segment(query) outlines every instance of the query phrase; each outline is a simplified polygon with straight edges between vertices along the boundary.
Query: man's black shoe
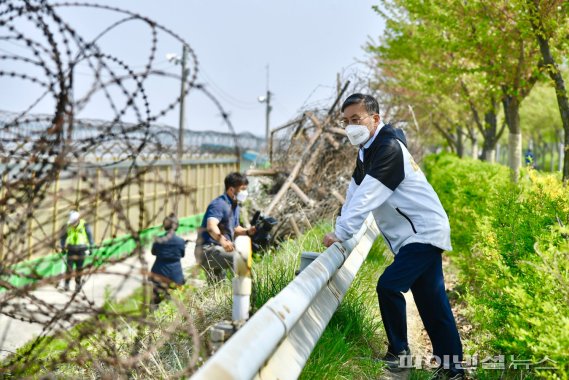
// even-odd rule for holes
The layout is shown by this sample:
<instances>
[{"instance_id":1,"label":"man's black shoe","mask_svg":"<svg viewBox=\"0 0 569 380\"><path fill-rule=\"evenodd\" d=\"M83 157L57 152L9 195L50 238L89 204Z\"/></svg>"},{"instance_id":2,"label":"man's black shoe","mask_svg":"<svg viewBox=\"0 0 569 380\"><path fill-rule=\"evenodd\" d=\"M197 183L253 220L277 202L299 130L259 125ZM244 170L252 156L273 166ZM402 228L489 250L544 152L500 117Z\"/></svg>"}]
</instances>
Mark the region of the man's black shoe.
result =
<instances>
[{"instance_id":1,"label":"man's black shoe","mask_svg":"<svg viewBox=\"0 0 569 380\"><path fill-rule=\"evenodd\" d=\"M388 351L384 357L380 361L386 364L388 370L392 372L399 372L412 367L412 363L411 352L409 349L406 349L396 354ZM401 365L404 364L404 366Z\"/></svg>"}]
</instances>

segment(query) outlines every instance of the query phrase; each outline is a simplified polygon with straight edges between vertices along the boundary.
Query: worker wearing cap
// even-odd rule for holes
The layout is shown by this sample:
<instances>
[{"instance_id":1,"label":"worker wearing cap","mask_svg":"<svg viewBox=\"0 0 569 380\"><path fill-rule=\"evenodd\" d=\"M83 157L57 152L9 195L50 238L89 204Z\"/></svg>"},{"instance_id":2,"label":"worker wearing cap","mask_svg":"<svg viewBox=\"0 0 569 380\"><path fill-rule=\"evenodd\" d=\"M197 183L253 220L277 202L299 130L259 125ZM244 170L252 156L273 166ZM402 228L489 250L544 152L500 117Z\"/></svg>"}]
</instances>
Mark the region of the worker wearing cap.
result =
<instances>
[{"instance_id":1,"label":"worker wearing cap","mask_svg":"<svg viewBox=\"0 0 569 380\"><path fill-rule=\"evenodd\" d=\"M81 278L81 271L83 267L85 256L90 253L89 248L94 245L92 233L90 227L80 215L79 211L72 211L69 215L67 226L62 235L60 241L62 250L66 255L66 273L64 290L68 292L71 277L75 277L76 291L80 290L82 285Z\"/></svg>"}]
</instances>

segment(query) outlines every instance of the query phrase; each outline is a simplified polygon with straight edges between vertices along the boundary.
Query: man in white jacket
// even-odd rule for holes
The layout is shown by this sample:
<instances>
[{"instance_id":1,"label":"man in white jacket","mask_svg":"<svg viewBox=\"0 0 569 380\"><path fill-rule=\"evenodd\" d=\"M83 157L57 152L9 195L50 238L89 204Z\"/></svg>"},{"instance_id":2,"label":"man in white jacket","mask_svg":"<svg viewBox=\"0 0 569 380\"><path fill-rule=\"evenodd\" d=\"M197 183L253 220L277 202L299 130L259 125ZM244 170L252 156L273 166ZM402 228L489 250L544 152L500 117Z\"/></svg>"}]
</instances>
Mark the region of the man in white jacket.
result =
<instances>
[{"instance_id":1,"label":"man in white jacket","mask_svg":"<svg viewBox=\"0 0 569 380\"><path fill-rule=\"evenodd\" d=\"M388 351L383 359L391 370L401 369L400 365L410 354L407 338L406 305L402 292L412 291L418 309L433 346L433 354L440 359L441 366L435 373L435 378L456 380L464 378L464 371L460 365L462 358L462 346L450 305L445 290L441 255L444 250L451 250L449 221L437 195L407 149L403 132L381 122L378 103L371 95L353 94L342 104L343 120L347 135L351 143L360 147L354 172L347 191L346 200L336 221L335 232L324 236L324 244L328 247L335 242L348 240L360 229L368 214L372 213L387 244L395 256L394 261L379 278L377 290L381 314L389 344Z\"/></svg>"}]
</instances>

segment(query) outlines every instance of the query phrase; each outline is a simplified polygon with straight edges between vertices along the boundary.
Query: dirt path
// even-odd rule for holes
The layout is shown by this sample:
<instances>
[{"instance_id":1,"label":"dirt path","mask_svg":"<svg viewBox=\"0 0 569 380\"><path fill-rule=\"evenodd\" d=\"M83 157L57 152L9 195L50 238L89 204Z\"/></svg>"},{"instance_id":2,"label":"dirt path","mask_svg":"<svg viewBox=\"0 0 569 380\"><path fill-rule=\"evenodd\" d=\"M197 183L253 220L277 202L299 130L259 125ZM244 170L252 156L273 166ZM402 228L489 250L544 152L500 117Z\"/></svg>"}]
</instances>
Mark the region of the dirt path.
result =
<instances>
[{"instance_id":1,"label":"dirt path","mask_svg":"<svg viewBox=\"0 0 569 380\"><path fill-rule=\"evenodd\" d=\"M466 317L464 312L465 308L464 301L459 298L461 290L459 286L458 275L458 269L452 265L451 260L448 256L443 256L443 266L445 277L445 281L447 292L453 313L464 348L465 341L470 339L470 336L473 332L473 327Z\"/></svg>"},{"instance_id":2,"label":"dirt path","mask_svg":"<svg viewBox=\"0 0 569 380\"><path fill-rule=\"evenodd\" d=\"M408 340L413 358L413 363L415 363L416 358L422 358L431 354L431 346L430 341L425 330L412 295L411 290L403 294L405 298L407 306L407 318ZM380 377L381 380L407 380L410 376L411 370L407 369L403 371L394 373L386 370Z\"/></svg>"},{"instance_id":3,"label":"dirt path","mask_svg":"<svg viewBox=\"0 0 569 380\"><path fill-rule=\"evenodd\" d=\"M94 307L100 307L109 299L121 300L127 297L142 285L141 271L142 267L140 260L136 257L131 257L120 263L106 266L105 271L86 277L82 290L73 302L82 303L92 303ZM42 333L44 326L40 323L31 323L13 318L4 314L0 314L0 359L9 355L35 337ZM73 294L73 291L64 292L60 288L50 285L39 288L31 293L31 297L35 297L50 304L55 308L59 309L67 307L73 307L72 303L66 306ZM47 316L27 297L11 301L4 307L4 311L8 310L13 307L23 309L30 319L46 320ZM195 264L194 251L196 236L196 232L183 236L190 241L186 246L186 253L181 265L185 269L191 267ZM56 327L58 329L68 329L81 320L90 318L90 314L81 314L74 318L72 323L65 321L60 321ZM149 250L145 250L145 258L149 267L154 263L154 259ZM70 289L74 289L73 280Z\"/></svg>"},{"instance_id":4,"label":"dirt path","mask_svg":"<svg viewBox=\"0 0 569 380\"><path fill-rule=\"evenodd\" d=\"M432 353L431 343L419 314L411 292L406 292L405 297L407 302L408 334L409 342L411 351L414 358L419 359L429 357Z\"/></svg>"}]
</instances>

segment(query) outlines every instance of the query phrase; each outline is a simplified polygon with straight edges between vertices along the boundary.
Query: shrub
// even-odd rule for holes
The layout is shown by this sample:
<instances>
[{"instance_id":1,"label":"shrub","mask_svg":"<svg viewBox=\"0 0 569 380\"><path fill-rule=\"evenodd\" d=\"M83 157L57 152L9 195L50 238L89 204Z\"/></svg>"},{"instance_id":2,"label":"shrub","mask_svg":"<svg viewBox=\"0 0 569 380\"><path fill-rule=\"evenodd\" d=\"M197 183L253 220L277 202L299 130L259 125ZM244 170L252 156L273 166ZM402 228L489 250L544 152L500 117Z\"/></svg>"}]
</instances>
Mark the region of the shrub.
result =
<instances>
[{"instance_id":1,"label":"shrub","mask_svg":"<svg viewBox=\"0 0 569 380\"><path fill-rule=\"evenodd\" d=\"M466 313L475 327L474 340L467 343L467 352L480 353L503 354L510 358L531 360L534 364L548 357L556 362L557 371L536 371L536 376L550 378L567 378L569 374L569 296L569 250L566 225L569 221L569 189L563 188L558 177L538 173L530 169L524 172L518 184L508 183L508 169L501 166L443 155L427 157L425 170L449 215L454 249L453 256L461 271L460 279L466 290L463 296L467 306Z\"/></svg>"}]
</instances>

